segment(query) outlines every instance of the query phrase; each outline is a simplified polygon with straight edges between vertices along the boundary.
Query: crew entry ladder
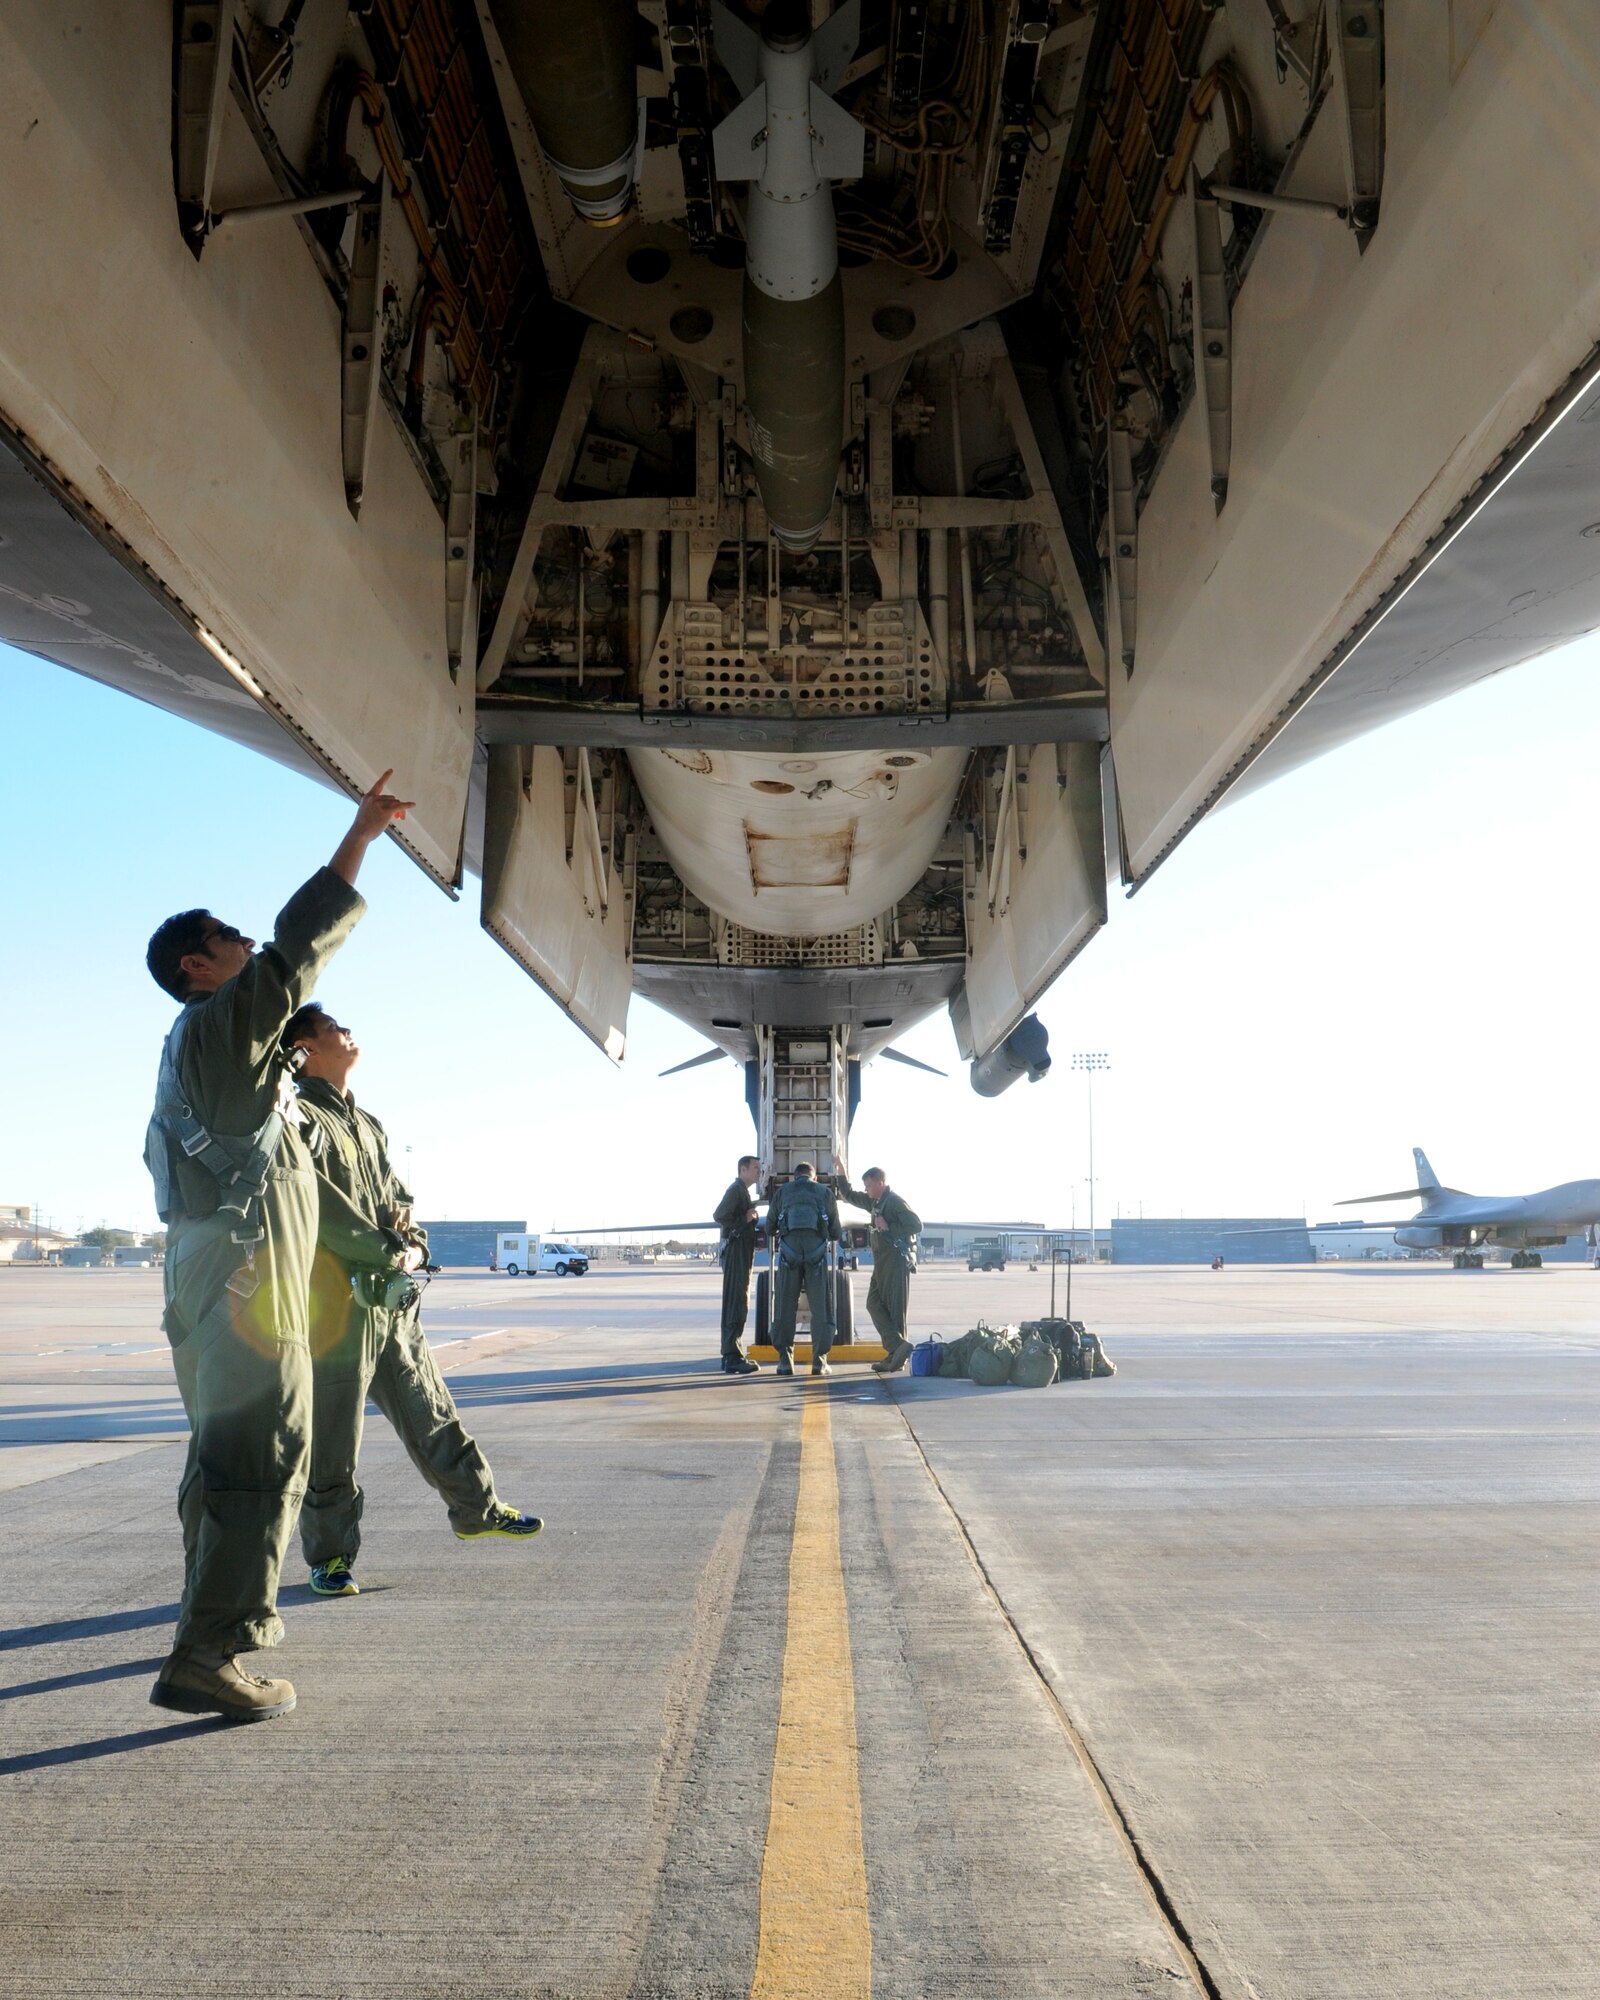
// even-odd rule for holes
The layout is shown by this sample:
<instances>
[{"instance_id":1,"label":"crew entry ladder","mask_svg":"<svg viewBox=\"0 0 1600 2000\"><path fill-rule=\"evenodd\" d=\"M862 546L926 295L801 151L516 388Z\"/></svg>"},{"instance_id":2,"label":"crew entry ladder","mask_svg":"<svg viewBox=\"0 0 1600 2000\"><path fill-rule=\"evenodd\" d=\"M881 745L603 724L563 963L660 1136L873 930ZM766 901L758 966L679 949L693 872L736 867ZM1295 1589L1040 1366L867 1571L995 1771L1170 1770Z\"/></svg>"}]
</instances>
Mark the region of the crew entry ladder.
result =
<instances>
[{"instance_id":1,"label":"crew entry ladder","mask_svg":"<svg viewBox=\"0 0 1600 2000\"><path fill-rule=\"evenodd\" d=\"M809 1161L822 1182L830 1182L836 1158L848 1165L848 1130L859 1095L859 1065L850 1057L848 1028L789 1029L757 1026L758 1057L748 1067L747 1086L757 1132L757 1150L767 1181L769 1199L792 1175L796 1164ZM854 1313L849 1276L837 1245L830 1252L835 1304L834 1358L881 1359L882 1348L853 1346ZM770 1356L773 1249L770 1240L757 1259L755 1348ZM809 1359L809 1307L802 1289L797 1327L796 1360Z\"/></svg>"}]
</instances>

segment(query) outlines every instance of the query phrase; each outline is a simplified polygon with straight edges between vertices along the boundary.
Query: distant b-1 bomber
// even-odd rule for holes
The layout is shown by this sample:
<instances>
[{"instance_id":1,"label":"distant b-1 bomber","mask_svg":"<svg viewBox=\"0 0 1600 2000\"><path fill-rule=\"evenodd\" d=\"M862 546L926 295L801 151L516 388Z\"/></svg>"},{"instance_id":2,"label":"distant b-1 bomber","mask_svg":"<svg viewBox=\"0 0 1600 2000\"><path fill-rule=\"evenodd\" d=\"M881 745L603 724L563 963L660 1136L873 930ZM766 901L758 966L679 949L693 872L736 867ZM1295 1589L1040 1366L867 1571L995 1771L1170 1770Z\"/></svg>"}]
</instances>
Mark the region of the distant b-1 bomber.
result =
<instances>
[{"instance_id":1,"label":"distant b-1 bomber","mask_svg":"<svg viewBox=\"0 0 1600 2000\"><path fill-rule=\"evenodd\" d=\"M1523 1196L1479 1197L1442 1185L1421 1148L1413 1148L1418 1184L1411 1189L1358 1197L1337 1205L1345 1206L1420 1198L1423 1206L1394 1232L1394 1242L1404 1248L1421 1250L1452 1249L1456 1269L1482 1269L1485 1248L1493 1243L1512 1248L1512 1268L1539 1268L1542 1264L1541 1248L1560 1245L1573 1233L1586 1232L1592 1245L1600 1218L1600 1178L1565 1183ZM1338 1227L1362 1227L1355 1222Z\"/></svg>"}]
</instances>

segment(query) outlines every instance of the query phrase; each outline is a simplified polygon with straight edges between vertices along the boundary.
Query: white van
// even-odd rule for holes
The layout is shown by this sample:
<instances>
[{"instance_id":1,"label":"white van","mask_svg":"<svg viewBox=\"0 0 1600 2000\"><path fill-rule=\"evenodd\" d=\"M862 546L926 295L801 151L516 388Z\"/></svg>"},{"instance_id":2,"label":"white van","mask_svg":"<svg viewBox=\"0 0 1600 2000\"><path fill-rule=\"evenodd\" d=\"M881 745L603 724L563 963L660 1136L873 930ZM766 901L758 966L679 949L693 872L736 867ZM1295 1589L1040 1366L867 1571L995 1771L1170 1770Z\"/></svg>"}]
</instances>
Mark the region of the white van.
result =
<instances>
[{"instance_id":1,"label":"white van","mask_svg":"<svg viewBox=\"0 0 1600 2000\"><path fill-rule=\"evenodd\" d=\"M510 1276L547 1274L581 1276L588 1271L588 1256L572 1246L552 1241L543 1241L539 1235L530 1233L502 1233L497 1236L496 1260L500 1268Z\"/></svg>"}]
</instances>

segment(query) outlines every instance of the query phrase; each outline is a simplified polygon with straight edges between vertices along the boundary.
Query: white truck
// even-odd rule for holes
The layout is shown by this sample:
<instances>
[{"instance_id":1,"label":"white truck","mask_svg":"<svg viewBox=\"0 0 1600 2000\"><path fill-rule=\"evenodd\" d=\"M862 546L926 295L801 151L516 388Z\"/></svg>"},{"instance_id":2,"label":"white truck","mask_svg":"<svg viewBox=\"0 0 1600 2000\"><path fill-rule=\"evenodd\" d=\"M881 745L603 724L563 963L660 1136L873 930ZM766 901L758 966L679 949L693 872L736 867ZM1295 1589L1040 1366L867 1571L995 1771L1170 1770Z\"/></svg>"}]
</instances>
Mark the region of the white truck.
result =
<instances>
[{"instance_id":1,"label":"white truck","mask_svg":"<svg viewBox=\"0 0 1600 2000\"><path fill-rule=\"evenodd\" d=\"M582 1251L564 1243L543 1240L537 1233L501 1233L497 1236L496 1261L500 1269L510 1276L548 1274L563 1276L584 1276L588 1269L588 1258Z\"/></svg>"}]
</instances>

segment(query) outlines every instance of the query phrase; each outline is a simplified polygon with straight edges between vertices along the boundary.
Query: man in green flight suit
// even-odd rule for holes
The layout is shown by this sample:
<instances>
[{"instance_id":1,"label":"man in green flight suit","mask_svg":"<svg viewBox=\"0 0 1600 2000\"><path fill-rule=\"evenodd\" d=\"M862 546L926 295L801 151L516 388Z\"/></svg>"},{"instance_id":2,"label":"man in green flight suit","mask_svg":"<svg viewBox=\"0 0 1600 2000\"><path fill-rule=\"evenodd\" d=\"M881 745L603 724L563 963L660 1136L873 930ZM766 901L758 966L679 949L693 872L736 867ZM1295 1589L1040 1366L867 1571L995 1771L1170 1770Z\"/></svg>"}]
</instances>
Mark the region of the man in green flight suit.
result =
<instances>
[{"instance_id":1,"label":"man in green flight suit","mask_svg":"<svg viewBox=\"0 0 1600 2000\"><path fill-rule=\"evenodd\" d=\"M426 1265L427 1235L412 1222L412 1198L393 1170L383 1126L353 1100L348 1079L362 1051L351 1033L315 1002L300 1007L283 1030L285 1051L301 1051L298 1090L318 1179L321 1241L311 1283L312 1429L310 1473L299 1527L313 1591L330 1597L360 1594L352 1570L359 1549L363 1494L355 1479L368 1394L391 1423L420 1474L446 1502L457 1538L530 1537L541 1532L542 1520L499 1502L486 1457L462 1424L420 1324L417 1287L407 1274Z\"/></svg>"},{"instance_id":2,"label":"man in green flight suit","mask_svg":"<svg viewBox=\"0 0 1600 2000\"><path fill-rule=\"evenodd\" d=\"M292 1684L244 1672L239 1655L274 1645L283 1635L275 1604L282 1558L304 1490L309 1449L311 1378L308 1325L310 1279L319 1223L316 1182L281 1046L282 1031L366 906L353 887L365 851L410 805L388 793L387 771L361 800L353 825L329 863L290 898L264 948L204 910L187 910L164 921L149 941L146 964L159 986L185 1005L164 1046L146 1152L167 1237L164 1324L192 1434L178 1497L186 1579L174 1643L150 1695L156 1706L250 1722L280 1715L296 1706Z\"/></svg>"},{"instance_id":3,"label":"man in green flight suit","mask_svg":"<svg viewBox=\"0 0 1600 2000\"><path fill-rule=\"evenodd\" d=\"M873 1271L865 1304L886 1351L885 1359L872 1365L875 1373L897 1373L911 1359L912 1347L906 1336L910 1274L915 1268L915 1243L922 1226L921 1219L900 1196L891 1190L882 1168L867 1169L861 1192L852 1187L836 1155L833 1187L838 1199L871 1212Z\"/></svg>"},{"instance_id":4,"label":"man in green flight suit","mask_svg":"<svg viewBox=\"0 0 1600 2000\"><path fill-rule=\"evenodd\" d=\"M776 1374L793 1376L793 1351L800 1289L804 1285L811 1312L812 1375L831 1375L827 1357L833 1343L835 1321L833 1296L834 1274L828 1260L828 1245L841 1239L842 1232L833 1193L816 1181L812 1164L801 1162L769 1206L769 1230L772 1237L775 1272L772 1339L779 1356Z\"/></svg>"},{"instance_id":5,"label":"man in green flight suit","mask_svg":"<svg viewBox=\"0 0 1600 2000\"><path fill-rule=\"evenodd\" d=\"M759 1162L756 1156L742 1156L738 1163L737 1175L717 1205L712 1216L721 1233L720 1258L723 1275L721 1323L721 1369L726 1374L746 1376L760 1371L758 1365L744 1354L741 1345L747 1321L750 1277L755 1253L758 1211L751 1189L759 1178Z\"/></svg>"}]
</instances>

